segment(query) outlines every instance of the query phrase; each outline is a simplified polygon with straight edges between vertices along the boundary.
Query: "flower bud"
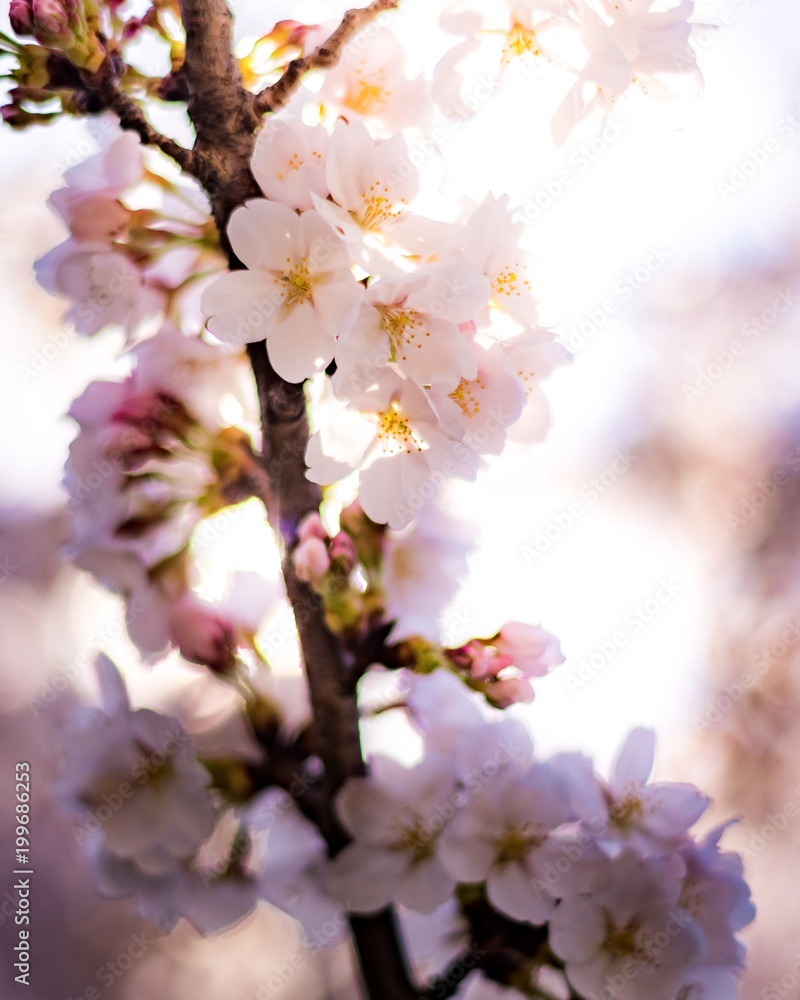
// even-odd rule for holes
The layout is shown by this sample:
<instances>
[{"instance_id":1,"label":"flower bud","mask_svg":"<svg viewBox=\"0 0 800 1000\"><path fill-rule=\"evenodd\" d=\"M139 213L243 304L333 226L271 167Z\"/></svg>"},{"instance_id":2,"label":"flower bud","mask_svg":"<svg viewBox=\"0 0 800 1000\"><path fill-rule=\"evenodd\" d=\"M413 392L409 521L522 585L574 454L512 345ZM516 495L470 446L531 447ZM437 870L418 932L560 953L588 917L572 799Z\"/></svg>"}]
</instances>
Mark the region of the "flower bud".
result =
<instances>
[{"instance_id":1,"label":"flower bud","mask_svg":"<svg viewBox=\"0 0 800 1000\"><path fill-rule=\"evenodd\" d=\"M12 29L16 34L23 35L32 35L34 32L34 20L32 6L30 0L11 0L9 11L9 18Z\"/></svg>"},{"instance_id":2,"label":"flower bud","mask_svg":"<svg viewBox=\"0 0 800 1000\"><path fill-rule=\"evenodd\" d=\"M328 537L318 513L312 512L305 517L300 523L298 527L298 537L302 542L312 537L325 541Z\"/></svg>"},{"instance_id":3,"label":"flower bud","mask_svg":"<svg viewBox=\"0 0 800 1000\"><path fill-rule=\"evenodd\" d=\"M306 582L312 582L320 580L327 572L330 567L330 559L325 543L317 537L308 537L299 544L294 554L294 565L298 578Z\"/></svg>"},{"instance_id":4,"label":"flower bud","mask_svg":"<svg viewBox=\"0 0 800 1000\"><path fill-rule=\"evenodd\" d=\"M178 647L182 656L188 661L206 666L218 673L229 673L234 664L236 644L235 629L232 623L209 606L197 601L191 594L184 594L172 607L170 613L170 631L172 640Z\"/></svg>"}]
</instances>

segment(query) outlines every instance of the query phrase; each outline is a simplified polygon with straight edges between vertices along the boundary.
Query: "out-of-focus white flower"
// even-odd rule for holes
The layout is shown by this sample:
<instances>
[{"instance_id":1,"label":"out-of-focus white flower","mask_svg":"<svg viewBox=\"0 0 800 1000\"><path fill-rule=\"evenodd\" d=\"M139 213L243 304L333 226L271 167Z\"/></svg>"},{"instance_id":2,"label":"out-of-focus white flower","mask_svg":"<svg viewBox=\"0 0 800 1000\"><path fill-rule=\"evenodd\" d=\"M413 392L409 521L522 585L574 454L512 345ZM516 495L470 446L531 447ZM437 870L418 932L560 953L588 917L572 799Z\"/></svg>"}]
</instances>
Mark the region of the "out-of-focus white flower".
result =
<instances>
[{"instance_id":1,"label":"out-of-focus white flower","mask_svg":"<svg viewBox=\"0 0 800 1000\"><path fill-rule=\"evenodd\" d=\"M679 904L683 866L676 854L664 861L654 858L643 859L633 851L627 850L599 870L597 887L588 893L562 898L549 920L549 944L565 964L567 977L573 988L584 996L600 995L618 1000L639 1000L644 996L657 1000L673 1000L687 972L704 957L704 936L690 915Z\"/></svg>"},{"instance_id":2,"label":"out-of-focus white flower","mask_svg":"<svg viewBox=\"0 0 800 1000\"><path fill-rule=\"evenodd\" d=\"M539 328L530 328L509 339L501 341L500 345L526 397L526 401L521 415L508 430L507 437L526 446L544 439L552 423L550 407L542 388L542 380L551 374L554 369L571 361L572 356L566 348L556 340L552 332Z\"/></svg>"},{"instance_id":3,"label":"out-of-focus white flower","mask_svg":"<svg viewBox=\"0 0 800 1000\"><path fill-rule=\"evenodd\" d=\"M101 654L97 664L104 709L89 714L68 740L64 795L71 806L84 811L83 828L76 828L76 835L100 833L103 855L130 865L145 876L171 875L193 856L214 829L215 811L208 789L209 775L196 759L191 742L178 721L149 710L131 710L124 684L113 663Z\"/></svg>"},{"instance_id":4,"label":"out-of-focus white flower","mask_svg":"<svg viewBox=\"0 0 800 1000\"><path fill-rule=\"evenodd\" d=\"M326 110L331 109L344 118L363 118L371 125L379 125L389 136L407 127L425 128L431 118L432 106L428 84L421 78L411 79L406 75L404 50L392 32L385 28L375 33L371 26L361 35L357 35L344 49L337 65L326 73L318 96Z\"/></svg>"},{"instance_id":5,"label":"out-of-focus white flower","mask_svg":"<svg viewBox=\"0 0 800 1000\"><path fill-rule=\"evenodd\" d=\"M578 70L580 76L553 117L553 134L558 142L565 140L574 126L595 109L608 110L619 96L633 86L642 87L646 93L659 98L674 96L664 80L682 74L699 84L702 80L690 42L691 26L688 22L694 11L693 0L679 0L675 6L653 10L655 0L627 0L623 4L602 0L600 14L587 5L581 11L579 36L587 54L585 64Z\"/></svg>"},{"instance_id":6,"label":"out-of-focus white flower","mask_svg":"<svg viewBox=\"0 0 800 1000\"><path fill-rule=\"evenodd\" d=\"M233 212L227 230L234 251L248 269L223 275L203 292L201 305L208 318L208 330L224 342L238 344L266 340L270 360L277 373L290 382L299 382L320 372L333 360L336 338L348 328L360 302L362 290L349 268L349 262L341 241L315 210L298 216L284 205L264 200L252 200Z\"/></svg>"},{"instance_id":7,"label":"out-of-focus white flower","mask_svg":"<svg viewBox=\"0 0 800 1000\"><path fill-rule=\"evenodd\" d=\"M654 761L655 737L652 731L639 728L632 731L620 750L610 781L606 783L596 775L588 762L582 767L576 766L571 769L573 798L581 819L611 854L618 852L623 844L632 844L645 855L685 844L688 840L688 831L706 809L709 799L692 785L684 783L648 782Z\"/></svg>"},{"instance_id":8,"label":"out-of-focus white flower","mask_svg":"<svg viewBox=\"0 0 800 1000\"><path fill-rule=\"evenodd\" d=\"M441 836L441 862L460 883L486 882L487 895L493 906L513 919L539 924L547 920L555 904L555 898L542 889L546 868L561 857L561 848L550 836L553 830L571 819L568 793L562 778L544 764L538 764L523 774L508 768L475 788ZM559 886L564 891L563 879Z\"/></svg>"},{"instance_id":9,"label":"out-of-focus white flower","mask_svg":"<svg viewBox=\"0 0 800 1000\"><path fill-rule=\"evenodd\" d=\"M271 788L255 798L248 806L248 831L253 840L255 850L252 865L258 873L259 892L262 897L300 922L308 945L313 948L335 946L347 937L349 929L345 912L331 897L325 885L329 861L325 842L316 827L303 817L290 795L282 790Z\"/></svg>"},{"instance_id":10,"label":"out-of-focus white flower","mask_svg":"<svg viewBox=\"0 0 800 1000\"><path fill-rule=\"evenodd\" d=\"M499 4L493 0L455 0L440 17L440 27L464 40L446 53L433 72L433 98L446 116L464 119L476 114L481 100L488 100L506 75L522 66L527 73L532 66L540 73L551 66L562 66L563 35L571 30L576 13L582 6L581 0L513 0Z\"/></svg>"},{"instance_id":11,"label":"out-of-focus white flower","mask_svg":"<svg viewBox=\"0 0 800 1000\"><path fill-rule=\"evenodd\" d=\"M389 758L376 757L371 760L372 773L369 777L351 779L337 796L336 806L341 822L354 840L331 863L330 883L334 896L353 912L374 912L395 901L422 913L433 911L452 895L456 883L442 865L438 851L439 834L455 812L456 783L452 766L446 758L430 755L415 767L408 770Z\"/></svg>"},{"instance_id":12,"label":"out-of-focus white flower","mask_svg":"<svg viewBox=\"0 0 800 1000\"><path fill-rule=\"evenodd\" d=\"M467 570L467 554L474 545L468 526L433 502L423 509L415 522L400 532L387 531L384 537L381 582L388 616L396 621L391 638L397 640L416 634L432 640L439 639L439 619L447 603L452 599Z\"/></svg>"},{"instance_id":13,"label":"out-of-focus white flower","mask_svg":"<svg viewBox=\"0 0 800 1000\"><path fill-rule=\"evenodd\" d=\"M706 944L705 963L710 966L724 966L738 971L743 965L743 948L733 936L755 918L755 908L750 899L750 890L742 875L743 868L740 856L732 853L722 853L719 848L719 839L730 824L726 823L714 828L699 844L691 843L680 850L686 865L680 899L681 906L692 915L704 933Z\"/></svg>"},{"instance_id":14,"label":"out-of-focus white flower","mask_svg":"<svg viewBox=\"0 0 800 1000\"><path fill-rule=\"evenodd\" d=\"M75 241L83 243L107 240L125 226L132 214L119 199L142 179L144 172L141 143L134 132L124 132L105 149L65 172L64 176L67 186L56 191L50 196L50 202L68 227Z\"/></svg>"},{"instance_id":15,"label":"out-of-focus white flower","mask_svg":"<svg viewBox=\"0 0 800 1000\"><path fill-rule=\"evenodd\" d=\"M134 334L143 322L162 313L167 300L166 291L146 281L142 270L123 253L102 242L79 242L69 239L36 261L35 266L38 281L49 293L71 299L74 303L65 317L82 333L93 336L106 326L119 326L128 334Z\"/></svg>"},{"instance_id":16,"label":"out-of-focus white flower","mask_svg":"<svg viewBox=\"0 0 800 1000\"><path fill-rule=\"evenodd\" d=\"M329 195L325 171L329 138L327 130L322 125L312 126L273 115L268 119L256 140L251 163L252 172L266 198L294 209L304 211L313 208L312 194L324 200Z\"/></svg>"}]
</instances>

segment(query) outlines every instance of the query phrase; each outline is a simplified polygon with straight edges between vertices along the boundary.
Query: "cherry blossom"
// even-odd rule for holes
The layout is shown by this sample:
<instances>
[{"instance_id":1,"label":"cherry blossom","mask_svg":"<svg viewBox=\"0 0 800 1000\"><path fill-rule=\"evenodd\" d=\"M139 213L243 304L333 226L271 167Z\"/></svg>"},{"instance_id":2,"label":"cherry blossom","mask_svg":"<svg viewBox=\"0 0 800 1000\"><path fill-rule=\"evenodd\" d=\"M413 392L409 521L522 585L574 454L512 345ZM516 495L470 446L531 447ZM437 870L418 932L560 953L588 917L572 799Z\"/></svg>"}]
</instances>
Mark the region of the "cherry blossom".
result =
<instances>
[{"instance_id":1,"label":"cherry blossom","mask_svg":"<svg viewBox=\"0 0 800 1000\"><path fill-rule=\"evenodd\" d=\"M329 136L324 126L309 126L285 118L275 117L268 120L257 139L251 163L253 174L267 199L301 211L314 208L312 195L324 199L329 195L325 171Z\"/></svg>"},{"instance_id":2,"label":"cherry blossom","mask_svg":"<svg viewBox=\"0 0 800 1000\"><path fill-rule=\"evenodd\" d=\"M331 946L338 944L348 935L348 925L342 910L325 889L328 865L326 845L316 827L302 815L288 793L278 789L269 789L250 803L248 831L256 844L256 854L251 863L258 874L259 891L262 897L299 921L310 947Z\"/></svg>"},{"instance_id":3,"label":"cherry blossom","mask_svg":"<svg viewBox=\"0 0 800 1000\"><path fill-rule=\"evenodd\" d=\"M209 317L208 330L225 343L241 344L264 340L274 369L290 382L299 382L323 370L334 357L335 340L351 323L363 292L349 269L347 256L338 238L315 210L298 216L284 205L255 199L233 213L227 230L234 252L250 270L233 272L218 279L202 293L202 308Z\"/></svg>"},{"instance_id":4,"label":"cherry blossom","mask_svg":"<svg viewBox=\"0 0 800 1000\"><path fill-rule=\"evenodd\" d=\"M490 300L493 308L507 313L523 326L536 325L537 306L532 290L529 255L519 247L521 225L512 221L508 207L509 199L507 195L498 198L490 193L471 215L466 225L466 240L462 250L464 256L480 270L490 282L491 291Z\"/></svg>"},{"instance_id":5,"label":"cherry blossom","mask_svg":"<svg viewBox=\"0 0 800 1000\"><path fill-rule=\"evenodd\" d=\"M482 310L488 297L487 282L467 262L420 267L408 275L386 276L372 284L366 292L357 320L342 340L336 351L338 369L333 381L334 390L344 398L357 394L360 387L368 386L377 372L390 363L403 376L411 379L421 386L435 384L455 390L459 379L473 379L477 374L477 364L467 338L458 327L472 319Z\"/></svg>"},{"instance_id":6,"label":"cherry blossom","mask_svg":"<svg viewBox=\"0 0 800 1000\"><path fill-rule=\"evenodd\" d=\"M351 779L337 797L337 811L344 827L356 839L332 861L330 883L335 896L353 912L370 912L378 910L394 900L407 907L425 913L442 904L453 892L455 881L444 868L439 857L438 842L441 831L454 812L455 778L451 765L445 758L431 755L414 768L408 770L387 757L373 757L371 777Z\"/></svg>"},{"instance_id":7,"label":"cherry blossom","mask_svg":"<svg viewBox=\"0 0 800 1000\"><path fill-rule=\"evenodd\" d=\"M704 812L708 804L708 798L691 785L665 782L647 783L653 764L655 741L653 731L635 728L619 751L610 782L599 781L587 769L576 792L582 799L580 816L603 840L607 840L611 851L620 843L633 843L646 854L686 842L688 830Z\"/></svg>"},{"instance_id":8,"label":"cherry blossom","mask_svg":"<svg viewBox=\"0 0 800 1000\"><path fill-rule=\"evenodd\" d=\"M141 146L137 137L129 132L119 136L104 150L66 171L63 176L68 185L56 191L50 196L50 202L68 227L73 238L80 244L106 240L126 226L132 214L120 199L143 178L144 172Z\"/></svg>"},{"instance_id":9,"label":"cherry blossom","mask_svg":"<svg viewBox=\"0 0 800 1000\"><path fill-rule=\"evenodd\" d=\"M516 72L520 65L526 70L534 67L540 72L551 63L562 66L563 35L573 30L573 21L582 4L568 0L517 0L500 4L487 0L457 0L445 9L440 19L440 25L447 33L462 37L462 41L443 56L435 68L433 79L433 98L445 114L465 118L476 115L477 103L467 100L476 90L483 91L485 100L492 96L498 85L510 72Z\"/></svg>"},{"instance_id":10,"label":"cherry blossom","mask_svg":"<svg viewBox=\"0 0 800 1000\"><path fill-rule=\"evenodd\" d=\"M441 835L441 862L459 882L473 883L485 881L488 898L496 908L514 919L540 924L547 920L555 904L555 899L533 889L531 884L540 880L546 866L560 856L560 850L550 837L551 832L571 818L567 791L562 779L542 763L523 774L508 770L473 790L463 807Z\"/></svg>"},{"instance_id":11,"label":"cherry blossom","mask_svg":"<svg viewBox=\"0 0 800 1000\"><path fill-rule=\"evenodd\" d=\"M601 995L620 1000L636 1000L644 995L659 1000L673 1000L686 974L704 955L705 943L702 933L692 918L679 904L682 866L675 857L667 861L643 859L631 851L625 851L603 868L597 878L598 886L589 893L562 898L550 919L550 945L564 962L569 983L583 996Z\"/></svg>"},{"instance_id":12,"label":"cherry blossom","mask_svg":"<svg viewBox=\"0 0 800 1000\"><path fill-rule=\"evenodd\" d=\"M433 502L424 507L415 521L400 532L388 531L384 537L381 581L387 614L396 622L391 634L394 640L417 634L433 640L439 638L441 616L445 606L454 595L459 583L466 575L468 553L472 546L468 525L460 521L448 511Z\"/></svg>"},{"instance_id":13,"label":"cherry blossom","mask_svg":"<svg viewBox=\"0 0 800 1000\"><path fill-rule=\"evenodd\" d=\"M215 812L208 790L209 774L197 761L188 737L176 720L145 709L132 711L122 679L111 661L101 655L96 665L103 699L103 710L88 713L72 734L68 747L68 765L64 788L66 800L86 813L84 824L87 833L99 832L102 854L131 866L146 876L170 875L192 856L213 831Z\"/></svg>"},{"instance_id":14,"label":"cherry blossom","mask_svg":"<svg viewBox=\"0 0 800 1000\"><path fill-rule=\"evenodd\" d=\"M456 386L452 387L438 383L430 387L429 400L448 431L477 455L500 454L505 444L507 430L519 420L526 403L525 384L513 367L506 351L499 345L484 347L473 345L472 349L475 373L472 378L462 377Z\"/></svg>"},{"instance_id":15,"label":"cherry blossom","mask_svg":"<svg viewBox=\"0 0 800 1000\"><path fill-rule=\"evenodd\" d=\"M384 140L374 140L361 121L355 120L347 124L339 122L331 135L327 165L327 176L332 202L314 198L315 206L322 216L344 239L354 260L368 271L386 269L391 249L401 247L417 238L418 228L407 210L419 190L419 176L411 162L405 140L399 134Z\"/></svg>"},{"instance_id":16,"label":"cherry blossom","mask_svg":"<svg viewBox=\"0 0 800 1000\"><path fill-rule=\"evenodd\" d=\"M66 314L66 319L74 324L79 332L89 335L96 334L107 326L116 326L133 335L144 322L163 313L167 300L166 290L147 282L143 273L125 254L101 242L79 242L67 240L38 260L35 265L38 282L49 292L73 300L74 304Z\"/></svg>"},{"instance_id":17,"label":"cherry blossom","mask_svg":"<svg viewBox=\"0 0 800 1000\"><path fill-rule=\"evenodd\" d=\"M385 28L376 33L369 32L355 38L344 50L338 65L326 74L318 97L325 107L331 106L346 119L362 118L371 126L380 125L389 136L407 127L424 128L430 119L432 108L428 84L421 78L411 79L406 75L404 50L392 32Z\"/></svg>"},{"instance_id":18,"label":"cherry blossom","mask_svg":"<svg viewBox=\"0 0 800 1000\"><path fill-rule=\"evenodd\" d=\"M694 53L689 42L691 27L688 22L694 10L693 0L682 0L667 9L652 10L655 0L628 0L623 4L613 4L608 0L602 0L600 14L587 6L582 10L579 36L588 55L575 83L554 115L552 126L556 141L563 141L575 125L596 108L609 109L617 97L636 84L660 97L673 96L662 78L683 74L699 82L700 78Z\"/></svg>"},{"instance_id":19,"label":"cherry blossom","mask_svg":"<svg viewBox=\"0 0 800 1000\"><path fill-rule=\"evenodd\" d=\"M366 514L374 521L399 529L407 525L432 496L448 475L460 475L468 479L476 472L472 453L440 428L435 414L421 389L386 370L376 383L355 398L310 439L306 455L309 479L316 482L330 483L359 468L359 500Z\"/></svg>"}]
</instances>

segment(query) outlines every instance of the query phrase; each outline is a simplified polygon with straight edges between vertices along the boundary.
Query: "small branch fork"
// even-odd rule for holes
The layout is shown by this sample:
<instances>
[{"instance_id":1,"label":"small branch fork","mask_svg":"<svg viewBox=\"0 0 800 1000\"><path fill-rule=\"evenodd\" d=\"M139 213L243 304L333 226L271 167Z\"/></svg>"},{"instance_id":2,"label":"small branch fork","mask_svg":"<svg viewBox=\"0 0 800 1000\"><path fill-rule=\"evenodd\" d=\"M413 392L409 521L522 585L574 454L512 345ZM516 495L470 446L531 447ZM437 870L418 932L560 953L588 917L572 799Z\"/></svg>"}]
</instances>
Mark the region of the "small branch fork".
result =
<instances>
[{"instance_id":1,"label":"small branch fork","mask_svg":"<svg viewBox=\"0 0 800 1000\"><path fill-rule=\"evenodd\" d=\"M375 0L366 7L353 9L346 12L340 24L328 39L307 56L296 59L290 62L282 77L274 84L263 89L255 98L255 109L258 114L276 111L285 105L297 89L303 75L310 70L329 68L336 64L345 45L366 23L385 11L397 8L399 0Z\"/></svg>"}]
</instances>

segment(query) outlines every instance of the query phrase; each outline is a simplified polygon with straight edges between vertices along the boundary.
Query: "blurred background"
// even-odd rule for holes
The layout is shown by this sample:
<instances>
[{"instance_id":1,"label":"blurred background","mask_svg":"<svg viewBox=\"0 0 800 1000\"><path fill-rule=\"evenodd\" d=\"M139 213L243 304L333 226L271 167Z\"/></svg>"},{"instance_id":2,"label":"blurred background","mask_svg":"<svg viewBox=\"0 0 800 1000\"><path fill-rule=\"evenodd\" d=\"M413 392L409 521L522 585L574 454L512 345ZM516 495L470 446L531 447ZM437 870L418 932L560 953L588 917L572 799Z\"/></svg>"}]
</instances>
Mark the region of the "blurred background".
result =
<instances>
[{"instance_id":1,"label":"blurred background","mask_svg":"<svg viewBox=\"0 0 800 1000\"><path fill-rule=\"evenodd\" d=\"M442 624L450 639L485 632L512 618L540 622L561 638L567 663L538 684L536 702L526 710L540 751L581 748L607 767L628 728L645 723L659 732L658 777L696 782L715 799L706 826L732 815L740 817L725 843L743 853L759 916L745 934L750 959L740 995L746 1000L800 997L800 526L800 106L796 40L800 35L800 8L780 0L698 2L694 42L705 79L704 93L680 105L630 104L580 130L565 148L552 149L534 91L505 96L477 122L450 131L440 149L441 184L480 199L487 190L508 193L537 258L535 281L544 323L555 329L576 359L548 383L555 424L546 443L530 451L510 449L474 484L454 486L448 503L478 531L470 572ZM206 690L197 672L172 662L168 679L138 666L115 600L61 559L66 523L60 480L73 425L62 414L90 380L124 370L113 333L88 341L58 323L65 307L35 285L31 263L65 236L45 201L65 170L99 149L108 126L102 122L67 122L25 133L0 132L0 262L4 307L0 393L4 414L0 453L0 803L12 803L14 762L30 760L34 783L33 844L37 982L24 994L34 1000L92 1000L100 969L112 964L98 995L128 1000L154 995L172 1000L251 1000L270 963L277 969L301 948L296 928L265 905L232 931L205 940L183 924L163 939L136 916L130 903L98 900L56 795L64 722L77 702L96 697L90 657L103 648L127 670L135 702L199 718L219 713L219 692ZM350 996L348 953L333 949L308 956L286 982L272 978L269 997ZM336 16L338 3L235 4L240 39L264 33L280 16L312 20ZM13 982L9 896L10 846L0 850L0 975ZM408 0L407 39L420 38L413 18L426 12L425 0ZM220 545L247 531L241 521L214 529ZM11 810L0 812L0 843L11 844ZM512 155L475 154L496 147Z\"/></svg>"}]
</instances>

